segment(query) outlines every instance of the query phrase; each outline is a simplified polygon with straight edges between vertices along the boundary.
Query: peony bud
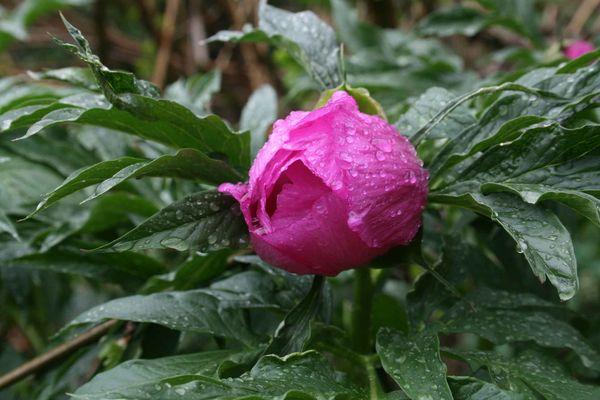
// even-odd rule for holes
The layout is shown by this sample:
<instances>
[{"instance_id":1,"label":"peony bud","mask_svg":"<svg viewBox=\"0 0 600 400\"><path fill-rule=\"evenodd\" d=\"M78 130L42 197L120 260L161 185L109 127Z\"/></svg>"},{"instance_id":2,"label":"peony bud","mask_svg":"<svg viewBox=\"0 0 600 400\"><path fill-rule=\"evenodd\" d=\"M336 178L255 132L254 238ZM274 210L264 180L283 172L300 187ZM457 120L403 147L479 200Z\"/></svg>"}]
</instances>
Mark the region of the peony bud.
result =
<instances>
[{"instance_id":1,"label":"peony bud","mask_svg":"<svg viewBox=\"0 0 600 400\"><path fill-rule=\"evenodd\" d=\"M275 122L272 134L255 159L249 174L250 178L247 184L223 184L218 189L235 197L239 203L250 232L251 241L257 254L268 263L297 274L335 275L344 270L362 265L394 246L407 244L416 235L421 223L421 214L426 202L428 175L410 142L393 127L379 117L361 113L355 100L345 92L339 91L334 94L324 107L308 112L292 112L286 119Z\"/></svg>"},{"instance_id":2,"label":"peony bud","mask_svg":"<svg viewBox=\"0 0 600 400\"><path fill-rule=\"evenodd\" d=\"M579 40L572 43L565 48L564 52L565 56L569 59L575 59L585 54L595 50L595 48L593 44L589 42L583 40Z\"/></svg>"}]
</instances>

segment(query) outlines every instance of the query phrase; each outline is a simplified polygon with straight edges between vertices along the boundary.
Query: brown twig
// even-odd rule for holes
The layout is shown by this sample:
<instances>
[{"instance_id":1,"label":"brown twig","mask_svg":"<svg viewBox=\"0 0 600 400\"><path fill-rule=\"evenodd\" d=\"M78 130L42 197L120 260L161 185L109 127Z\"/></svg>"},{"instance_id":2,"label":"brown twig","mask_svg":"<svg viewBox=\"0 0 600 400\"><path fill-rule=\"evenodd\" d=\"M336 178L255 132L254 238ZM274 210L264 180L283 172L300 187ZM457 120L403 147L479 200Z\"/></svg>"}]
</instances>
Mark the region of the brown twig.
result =
<instances>
[{"instance_id":1,"label":"brown twig","mask_svg":"<svg viewBox=\"0 0 600 400\"><path fill-rule=\"evenodd\" d=\"M240 43L240 50L245 66L246 71L252 90L255 90L262 85L269 82L268 73L259 60L255 45L251 43ZM236 2L232 0L227 0L226 4L235 29L241 29L243 25L247 22L248 15L252 14L252 10L256 5L256 1ZM250 6L250 9L245 8Z\"/></svg>"},{"instance_id":2,"label":"brown twig","mask_svg":"<svg viewBox=\"0 0 600 400\"><path fill-rule=\"evenodd\" d=\"M584 0L574 14L571 20L567 26L565 31L569 32L575 36L579 36L585 24L594 11L600 4L600 0Z\"/></svg>"},{"instance_id":3,"label":"brown twig","mask_svg":"<svg viewBox=\"0 0 600 400\"><path fill-rule=\"evenodd\" d=\"M164 86L171 53L177 16L181 2L180 0L167 0L166 8L163 20L161 35L161 40L155 64L155 69L151 80L160 88Z\"/></svg>"},{"instance_id":4,"label":"brown twig","mask_svg":"<svg viewBox=\"0 0 600 400\"><path fill-rule=\"evenodd\" d=\"M35 358L23 364L15 369L0 377L0 389L11 385L69 354L78 349L97 340L103 336L113 327L117 324L118 320L110 320L100 325L99 325L67 342L62 344Z\"/></svg>"}]
</instances>

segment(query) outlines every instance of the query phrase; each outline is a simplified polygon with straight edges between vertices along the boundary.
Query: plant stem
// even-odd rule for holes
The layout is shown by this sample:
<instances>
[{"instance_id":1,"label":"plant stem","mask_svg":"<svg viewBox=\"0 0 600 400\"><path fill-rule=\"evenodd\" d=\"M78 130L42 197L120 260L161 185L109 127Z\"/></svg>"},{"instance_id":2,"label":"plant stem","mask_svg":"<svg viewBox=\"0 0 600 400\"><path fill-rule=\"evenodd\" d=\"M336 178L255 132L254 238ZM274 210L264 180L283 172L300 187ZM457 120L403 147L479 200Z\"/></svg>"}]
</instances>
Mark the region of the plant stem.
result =
<instances>
[{"instance_id":1,"label":"plant stem","mask_svg":"<svg viewBox=\"0 0 600 400\"><path fill-rule=\"evenodd\" d=\"M97 340L109 332L109 330L117 324L118 320L110 320L68 341L29 361L8 373L0 377L0 389L8 386L16 382L58 360L78 349Z\"/></svg>"},{"instance_id":2,"label":"plant stem","mask_svg":"<svg viewBox=\"0 0 600 400\"><path fill-rule=\"evenodd\" d=\"M355 274L354 289L354 302L352 310L352 339L355 350L361 353L369 353L371 346L370 340L371 332L371 316L372 306L373 286L369 268L366 267L353 270Z\"/></svg>"}]
</instances>

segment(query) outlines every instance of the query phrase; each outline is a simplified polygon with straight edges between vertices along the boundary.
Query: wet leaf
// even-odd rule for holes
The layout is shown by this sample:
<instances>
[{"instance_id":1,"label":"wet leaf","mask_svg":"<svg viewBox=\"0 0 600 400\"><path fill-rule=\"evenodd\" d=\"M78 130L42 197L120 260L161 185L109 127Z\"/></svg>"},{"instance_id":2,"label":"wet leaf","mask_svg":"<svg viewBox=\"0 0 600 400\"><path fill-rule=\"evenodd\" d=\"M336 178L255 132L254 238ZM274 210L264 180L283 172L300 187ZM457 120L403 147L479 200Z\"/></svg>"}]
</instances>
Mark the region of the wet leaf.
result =
<instances>
[{"instance_id":1,"label":"wet leaf","mask_svg":"<svg viewBox=\"0 0 600 400\"><path fill-rule=\"evenodd\" d=\"M338 67L339 50L334 31L313 12L305 11L294 13L268 5L265 0L261 0L258 13L259 17L258 27L256 29L246 26L244 31L222 31L209 38L207 42L220 41L268 41L286 50L311 76L323 88L332 88L338 86L341 82Z\"/></svg>"},{"instance_id":2,"label":"wet leaf","mask_svg":"<svg viewBox=\"0 0 600 400\"><path fill-rule=\"evenodd\" d=\"M247 244L247 228L238 206L233 198L215 191L205 191L191 195L164 208L129 232L114 241L103 246L99 249L113 248L118 251L163 248L171 248L182 251L190 249L200 249L206 251L212 251L224 248L236 248Z\"/></svg>"},{"instance_id":3,"label":"wet leaf","mask_svg":"<svg viewBox=\"0 0 600 400\"><path fill-rule=\"evenodd\" d=\"M439 342L437 335L426 332L419 332L409 336L399 331L395 331L387 328L382 328L377 335L377 352L381 358L382 364L384 368L400 386L405 393L412 399L453 399L446 378L446 367L440 358L439 349Z\"/></svg>"},{"instance_id":4,"label":"wet leaf","mask_svg":"<svg viewBox=\"0 0 600 400\"><path fill-rule=\"evenodd\" d=\"M252 158L254 158L267 139L267 135L272 124L277 119L277 95L274 89L269 85L264 85L253 92L243 109L240 120L240 129L244 131L250 131L251 135L251 150Z\"/></svg>"}]
</instances>

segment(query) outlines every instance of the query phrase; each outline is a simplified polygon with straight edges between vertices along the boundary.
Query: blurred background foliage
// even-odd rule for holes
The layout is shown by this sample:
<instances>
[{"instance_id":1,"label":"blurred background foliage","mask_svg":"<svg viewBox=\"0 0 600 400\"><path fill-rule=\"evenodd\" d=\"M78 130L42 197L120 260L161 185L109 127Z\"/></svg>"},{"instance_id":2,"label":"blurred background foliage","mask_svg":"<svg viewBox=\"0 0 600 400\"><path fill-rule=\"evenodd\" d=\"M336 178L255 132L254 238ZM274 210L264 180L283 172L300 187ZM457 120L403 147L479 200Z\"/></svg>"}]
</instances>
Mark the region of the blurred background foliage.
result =
<instances>
[{"instance_id":1,"label":"blurred background foliage","mask_svg":"<svg viewBox=\"0 0 600 400\"><path fill-rule=\"evenodd\" d=\"M173 269L186 261L179 253L166 251L149 254L155 262L130 254L122 257L127 262L145 265L139 276L127 276L127 269L102 256L84 258L76 251L112 240L164 206L192 191L191 183L159 178L126 182L127 188L93 201L91 208L80 208L77 196L25 222L16 221L33 210L42 196L59 185L67 175L86 165L115 157L162 154L159 147L95 127L54 126L44 135L14 144L18 132L0 135L0 370L2 374L54 344L53 335L75 316L95 305L138 289L148 276ZM201 43L220 30L237 29L256 20L257 1L251 0L127 0L4 0L0 2L0 77L15 77L0 80L0 110L14 104L26 89L53 100L70 89L57 85L49 87L20 86L18 82L44 79L43 71L81 64L52 42L52 36L67 37L57 11L61 10L72 23L84 30L96 53L107 67L135 72L137 77L151 81L200 115L213 111L236 126L248 127L252 95L268 83L278 95L263 90L260 96L271 96L272 113L280 117L295 109L311 109L320 91L289 54L262 44ZM434 0L312 0L283 1L269 3L294 12L309 9L333 25L344 47L344 68L350 85L367 88L383 106L390 120L395 122L415 98L434 85L459 94L483 85L515 79L536 67L556 65L563 60L561 50L573 40L584 39L600 45L600 2L587 0L488 0L466 1ZM134 330L124 335L116 335L73 356L59 367L38 373L32 386L26 382L0 394L1 399L61 399L98 370L139 355L150 358L173 353L167 348L177 343L172 330L148 325L145 336ZM579 327L596 346L600 346L600 250L597 227L567 209L554 206L573 237L582 288L567 306L588 318ZM437 228L474 245L484 238L499 248L513 246L495 226L482 220L479 233L463 228L473 215L458 211L445 217L456 224ZM407 315L402 306L407 289L423 270L415 265L393 273L398 274L374 300L383 307L399 308L398 315ZM350 296L347 275L333 281L340 293L335 307L347 307ZM473 336L448 335L441 343L473 347ZM519 276L520 284L549 297L552 289ZM404 325L407 321L385 321L385 314L374 315L375 326ZM66 70L64 77L91 86L89 76L75 76ZM16 256L30 254L31 247L37 249L34 258L13 262ZM465 366L456 362L449 371L457 375ZM64 263L56 264L51 255L62 252ZM174 282L162 277L154 284L169 286ZM194 346L181 339L180 350ZM426 215L434 227L437 216Z\"/></svg>"}]
</instances>

